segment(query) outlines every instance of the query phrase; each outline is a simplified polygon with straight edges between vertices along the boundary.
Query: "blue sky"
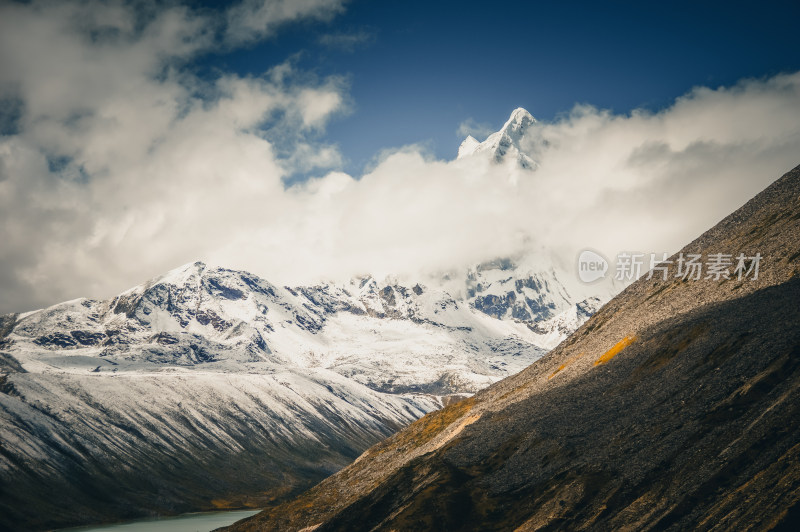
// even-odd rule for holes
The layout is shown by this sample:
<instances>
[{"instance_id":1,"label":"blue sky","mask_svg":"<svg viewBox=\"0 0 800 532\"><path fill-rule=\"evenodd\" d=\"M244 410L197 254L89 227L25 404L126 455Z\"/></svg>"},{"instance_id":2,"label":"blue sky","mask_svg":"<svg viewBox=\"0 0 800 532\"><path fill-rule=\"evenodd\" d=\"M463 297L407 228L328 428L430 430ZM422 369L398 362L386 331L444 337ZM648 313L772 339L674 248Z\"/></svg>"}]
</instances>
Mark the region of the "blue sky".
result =
<instances>
[{"instance_id":1,"label":"blue sky","mask_svg":"<svg viewBox=\"0 0 800 532\"><path fill-rule=\"evenodd\" d=\"M232 53L203 57L203 65L257 75L292 56L300 69L323 76L346 75L351 99L351 113L331 121L325 138L338 144L345 158L345 170L356 175L383 149L421 142L439 158L453 158L461 139L457 129L465 119L497 130L514 107L523 106L539 119L550 120L581 102L623 114L635 108L662 109L695 86L730 85L745 77L761 78L800 69L800 51L796 39L796 21L800 19L799 2L618 2L435 2L411 0L396 2L358 0L345 4L345 10L328 21L307 21L282 28L275 37ZM325 35L351 36L350 46L331 45Z\"/></svg>"}]
</instances>

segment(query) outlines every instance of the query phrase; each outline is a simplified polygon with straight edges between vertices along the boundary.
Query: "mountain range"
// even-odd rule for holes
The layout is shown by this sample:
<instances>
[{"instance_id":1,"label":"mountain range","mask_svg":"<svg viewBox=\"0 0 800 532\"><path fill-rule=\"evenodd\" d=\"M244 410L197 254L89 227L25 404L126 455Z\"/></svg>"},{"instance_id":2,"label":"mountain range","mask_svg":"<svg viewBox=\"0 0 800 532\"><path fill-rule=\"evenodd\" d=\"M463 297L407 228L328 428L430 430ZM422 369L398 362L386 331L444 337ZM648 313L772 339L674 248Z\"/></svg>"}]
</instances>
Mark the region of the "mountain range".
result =
<instances>
[{"instance_id":1,"label":"mountain range","mask_svg":"<svg viewBox=\"0 0 800 532\"><path fill-rule=\"evenodd\" d=\"M609 294L577 283L574 273L551 265L547 256L499 258L444 277L415 282L360 277L344 282L291 287L275 285L250 273L192 262L105 300L77 299L32 312L0 316L0 528L31 530L201 510L265 506L299 493L353 461L364 450L426 414L517 373L552 349L598 310ZM501 153L511 154L532 118L518 109L499 133L471 156L503 160Z\"/></svg>"}]
</instances>

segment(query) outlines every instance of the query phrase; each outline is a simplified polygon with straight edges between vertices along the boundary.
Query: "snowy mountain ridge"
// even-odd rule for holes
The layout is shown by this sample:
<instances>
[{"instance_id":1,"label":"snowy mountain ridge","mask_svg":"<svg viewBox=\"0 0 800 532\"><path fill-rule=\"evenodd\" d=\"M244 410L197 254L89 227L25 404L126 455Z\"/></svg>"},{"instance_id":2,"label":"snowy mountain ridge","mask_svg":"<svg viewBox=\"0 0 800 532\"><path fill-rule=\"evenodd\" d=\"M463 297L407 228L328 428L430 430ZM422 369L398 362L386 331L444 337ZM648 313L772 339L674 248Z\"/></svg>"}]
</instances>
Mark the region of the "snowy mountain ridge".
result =
<instances>
[{"instance_id":1,"label":"snowy mountain ridge","mask_svg":"<svg viewBox=\"0 0 800 532\"><path fill-rule=\"evenodd\" d=\"M279 287L246 272L208 267L200 262L183 266L106 301L79 299L16 317L14 326L6 340L14 346L14 356L27 371L44 373L153 372L196 368L223 373L246 371L271 372L277 367L326 368L381 391L395 386L424 388L454 372L460 384L442 388L441 393L470 393L525 366L563 338L564 313L577 316L565 288L559 284L554 273L516 276L505 262L498 269L487 265L469 272L465 282L467 299L458 301L443 290L420 285L379 284L371 278L354 279L341 286L330 284L301 287ZM599 302L588 299L580 304L592 310ZM431 354L445 354L446 365ZM492 353L486 357L475 357L475 353Z\"/></svg>"}]
</instances>

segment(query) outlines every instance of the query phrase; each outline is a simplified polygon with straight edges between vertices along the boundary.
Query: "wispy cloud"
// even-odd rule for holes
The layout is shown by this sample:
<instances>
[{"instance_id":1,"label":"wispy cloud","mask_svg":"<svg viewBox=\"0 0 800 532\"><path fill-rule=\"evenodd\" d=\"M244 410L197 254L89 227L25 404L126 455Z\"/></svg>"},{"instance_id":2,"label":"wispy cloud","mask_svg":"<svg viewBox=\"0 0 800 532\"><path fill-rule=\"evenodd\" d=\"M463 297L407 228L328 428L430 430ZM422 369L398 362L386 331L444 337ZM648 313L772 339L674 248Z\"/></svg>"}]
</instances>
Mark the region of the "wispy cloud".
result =
<instances>
[{"instance_id":1,"label":"wispy cloud","mask_svg":"<svg viewBox=\"0 0 800 532\"><path fill-rule=\"evenodd\" d=\"M244 0L228 10L227 15L227 28L225 33L227 42L237 46L272 36L276 28L285 23L310 18L321 20L329 20L344 10L344 0Z\"/></svg>"},{"instance_id":2,"label":"wispy cloud","mask_svg":"<svg viewBox=\"0 0 800 532\"><path fill-rule=\"evenodd\" d=\"M353 51L360 46L364 46L374 41L375 37L374 33L369 32L365 30L360 30L353 32L328 33L322 35L318 38L318 42L324 46L349 52Z\"/></svg>"},{"instance_id":3,"label":"wispy cloud","mask_svg":"<svg viewBox=\"0 0 800 532\"><path fill-rule=\"evenodd\" d=\"M458 137L464 138L471 135L472 136L479 140L484 140L489 135L495 131L495 129L490 123L479 123L472 118L468 118L468 119L460 123L457 129L456 133Z\"/></svg>"}]
</instances>

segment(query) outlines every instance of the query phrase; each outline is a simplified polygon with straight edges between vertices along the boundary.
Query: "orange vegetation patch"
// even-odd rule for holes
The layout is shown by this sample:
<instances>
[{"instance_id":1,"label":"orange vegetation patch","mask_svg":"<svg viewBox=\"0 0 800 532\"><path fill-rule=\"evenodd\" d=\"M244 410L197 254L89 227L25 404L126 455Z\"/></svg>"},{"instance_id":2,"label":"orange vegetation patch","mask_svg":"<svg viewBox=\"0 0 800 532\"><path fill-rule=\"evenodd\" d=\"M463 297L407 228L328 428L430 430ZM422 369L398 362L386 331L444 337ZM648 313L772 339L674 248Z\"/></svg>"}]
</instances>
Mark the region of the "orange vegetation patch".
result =
<instances>
[{"instance_id":1,"label":"orange vegetation patch","mask_svg":"<svg viewBox=\"0 0 800 532\"><path fill-rule=\"evenodd\" d=\"M616 344L604 354L594 361L594 366L607 363L624 349L636 340L636 337L626 336Z\"/></svg>"},{"instance_id":2,"label":"orange vegetation patch","mask_svg":"<svg viewBox=\"0 0 800 532\"><path fill-rule=\"evenodd\" d=\"M557 374L571 364L576 360L585 354L582 352L578 354L569 358L554 371L548 378L548 380L553 378Z\"/></svg>"},{"instance_id":3,"label":"orange vegetation patch","mask_svg":"<svg viewBox=\"0 0 800 532\"><path fill-rule=\"evenodd\" d=\"M229 510L236 509L240 506L235 502L224 499L214 499L210 502L215 509L224 510Z\"/></svg>"}]
</instances>

